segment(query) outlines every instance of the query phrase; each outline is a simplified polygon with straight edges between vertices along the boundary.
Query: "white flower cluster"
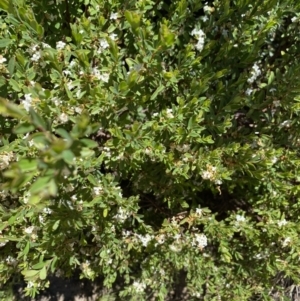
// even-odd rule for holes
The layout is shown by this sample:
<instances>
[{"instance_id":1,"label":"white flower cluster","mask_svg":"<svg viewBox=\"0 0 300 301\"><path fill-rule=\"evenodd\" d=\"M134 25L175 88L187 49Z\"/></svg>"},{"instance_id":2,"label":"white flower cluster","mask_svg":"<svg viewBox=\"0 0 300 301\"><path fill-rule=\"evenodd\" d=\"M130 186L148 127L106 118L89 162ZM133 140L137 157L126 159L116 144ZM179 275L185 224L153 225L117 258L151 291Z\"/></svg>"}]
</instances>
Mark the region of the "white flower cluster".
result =
<instances>
[{"instance_id":1,"label":"white flower cluster","mask_svg":"<svg viewBox=\"0 0 300 301\"><path fill-rule=\"evenodd\" d=\"M29 110L32 105L32 99L31 94L26 94L24 95L25 99L20 101L22 102L22 103L26 111L30 111Z\"/></svg>"},{"instance_id":2,"label":"white flower cluster","mask_svg":"<svg viewBox=\"0 0 300 301\"><path fill-rule=\"evenodd\" d=\"M107 73L101 73L98 68L94 67L91 72L92 74L93 75L98 79L102 81L107 83L109 80L109 74Z\"/></svg>"},{"instance_id":3,"label":"white flower cluster","mask_svg":"<svg viewBox=\"0 0 300 301\"><path fill-rule=\"evenodd\" d=\"M3 64L6 60L7 62L6 58L4 58L1 54L0 56L0 64Z\"/></svg>"},{"instance_id":4,"label":"white flower cluster","mask_svg":"<svg viewBox=\"0 0 300 301\"><path fill-rule=\"evenodd\" d=\"M168 109L167 108L166 113L167 118L171 118L169 119L174 118L173 111L172 109Z\"/></svg>"},{"instance_id":5,"label":"white flower cluster","mask_svg":"<svg viewBox=\"0 0 300 301\"><path fill-rule=\"evenodd\" d=\"M118 213L113 217L116 219L121 222L124 222L130 215L130 213L120 207L118 210Z\"/></svg>"},{"instance_id":6,"label":"white flower cluster","mask_svg":"<svg viewBox=\"0 0 300 301\"><path fill-rule=\"evenodd\" d=\"M201 249L202 249L207 246L207 237L203 234L197 234L197 232L193 238L192 242L192 246L196 246Z\"/></svg>"},{"instance_id":7,"label":"white flower cluster","mask_svg":"<svg viewBox=\"0 0 300 301\"><path fill-rule=\"evenodd\" d=\"M96 186L98 187L94 187L93 190L95 195L97 196L101 194L103 190L103 187L101 186Z\"/></svg>"},{"instance_id":8,"label":"white flower cluster","mask_svg":"<svg viewBox=\"0 0 300 301\"><path fill-rule=\"evenodd\" d=\"M65 48L66 45L67 44L61 41L60 41L56 43L56 48L57 50L61 50Z\"/></svg>"},{"instance_id":9,"label":"white flower cluster","mask_svg":"<svg viewBox=\"0 0 300 301\"><path fill-rule=\"evenodd\" d=\"M97 52L99 54L103 52L103 51L109 47L109 45L107 41L105 41L107 40L103 38L99 40L101 41L99 42L100 44L99 48Z\"/></svg>"},{"instance_id":10,"label":"white flower cluster","mask_svg":"<svg viewBox=\"0 0 300 301\"><path fill-rule=\"evenodd\" d=\"M39 47L38 45L35 45L31 46L28 50L31 55L31 61L36 62L38 62L41 57L41 50L40 52Z\"/></svg>"},{"instance_id":11,"label":"white flower cluster","mask_svg":"<svg viewBox=\"0 0 300 301\"><path fill-rule=\"evenodd\" d=\"M146 284L138 281L134 281L133 286L134 290L137 292L143 292L146 288Z\"/></svg>"},{"instance_id":12,"label":"white flower cluster","mask_svg":"<svg viewBox=\"0 0 300 301\"><path fill-rule=\"evenodd\" d=\"M203 212L201 208L196 208L196 213L195 211L196 216L201 217L203 214Z\"/></svg>"},{"instance_id":13,"label":"white flower cluster","mask_svg":"<svg viewBox=\"0 0 300 301\"><path fill-rule=\"evenodd\" d=\"M245 217L241 215L236 215L236 219L237 223L241 223L246 221Z\"/></svg>"},{"instance_id":14,"label":"white flower cluster","mask_svg":"<svg viewBox=\"0 0 300 301\"><path fill-rule=\"evenodd\" d=\"M136 234L136 236L140 241L144 247L147 247L148 243L153 239L153 236L149 234L144 235L138 234Z\"/></svg>"},{"instance_id":15,"label":"white flower cluster","mask_svg":"<svg viewBox=\"0 0 300 301\"><path fill-rule=\"evenodd\" d=\"M0 155L0 170L4 169L8 167L10 162L14 159L14 153L12 152L5 152L1 154Z\"/></svg>"},{"instance_id":16,"label":"white flower cluster","mask_svg":"<svg viewBox=\"0 0 300 301\"><path fill-rule=\"evenodd\" d=\"M288 222L284 219L279 221L278 222L278 226L280 227L285 226Z\"/></svg>"},{"instance_id":17,"label":"white flower cluster","mask_svg":"<svg viewBox=\"0 0 300 301\"><path fill-rule=\"evenodd\" d=\"M258 65L255 63L252 68L251 75L251 77L246 81L251 84L254 83L254 82L258 77L259 76L261 75L261 71Z\"/></svg>"},{"instance_id":18,"label":"white flower cluster","mask_svg":"<svg viewBox=\"0 0 300 301\"><path fill-rule=\"evenodd\" d=\"M7 264L10 265L14 265L18 262L17 261L16 259L9 255L6 259Z\"/></svg>"},{"instance_id":19,"label":"white flower cluster","mask_svg":"<svg viewBox=\"0 0 300 301\"><path fill-rule=\"evenodd\" d=\"M292 238L288 237L287 238L286 237L282 243L282 246L285 247L286 247L291 244L291 239Z\"/></svg>"},{"instance_id":20,"label":"white flower cluster","mask_svg":"<svg viewBox=\"0 0 300 301\"><path fill-rule=\"evenodd\" d=\"M195 44L195 48L200 52L203 50L204 46L204 42L205 34L201 29L196 29L196 28L192 30L191 35L196 36L194 37L198 40L196 46Z\"/></svg>"},{"instance_id":21,"label":"white flower cluster","mask_svg":"<svg viewBox=\"0 0 300 301\"><path fill-rule=\"evenodd\" d=\"M209 165L207 165L207 169L204 171L203 171L201 175L204 180L209 180L214 182L215 184L220 185L222 184L222 181L219 179L217 179L217 168L213 166Z\"/></svg>"}]
</instances>

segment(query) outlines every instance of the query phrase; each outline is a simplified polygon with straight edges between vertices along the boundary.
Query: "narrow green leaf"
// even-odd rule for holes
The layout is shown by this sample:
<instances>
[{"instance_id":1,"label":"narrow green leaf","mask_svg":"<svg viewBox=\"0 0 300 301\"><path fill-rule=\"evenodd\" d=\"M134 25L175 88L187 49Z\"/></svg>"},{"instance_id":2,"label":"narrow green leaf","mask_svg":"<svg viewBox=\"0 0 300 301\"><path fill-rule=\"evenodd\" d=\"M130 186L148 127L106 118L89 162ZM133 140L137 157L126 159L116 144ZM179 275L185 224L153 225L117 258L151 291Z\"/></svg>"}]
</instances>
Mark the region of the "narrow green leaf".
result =
<instances>
[{"instance_id":1,"label":"narrow green leaf","mask_svg":"<svg viewBox=\"0 0 300 301\"><path fill-rule=\"evenodd\" d=\"M165 87L162 85L160 85L155 91L152 95L150 99L150 100L154 100L160 92L164 90Z\"/></svg>"},{"instance_id":2,"label":"narrow green leaf","mask_svg":"<svg viewBox=\"0 0 300 301\"><path fill-rule=\"evenodd\" d=\"M28 241L23 251L23 254L26 255L28 254L30 247L30 242Z\"/></svg>"}]
</instances>

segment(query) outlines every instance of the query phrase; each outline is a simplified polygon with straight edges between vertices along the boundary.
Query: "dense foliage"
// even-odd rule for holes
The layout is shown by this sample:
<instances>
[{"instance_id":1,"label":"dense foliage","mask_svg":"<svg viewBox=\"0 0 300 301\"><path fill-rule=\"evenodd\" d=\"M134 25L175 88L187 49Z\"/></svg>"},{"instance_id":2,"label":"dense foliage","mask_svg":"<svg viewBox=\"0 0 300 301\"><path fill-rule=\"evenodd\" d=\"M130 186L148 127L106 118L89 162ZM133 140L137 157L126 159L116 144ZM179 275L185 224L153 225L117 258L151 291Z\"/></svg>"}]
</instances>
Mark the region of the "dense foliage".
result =
<instances>
[{"instance_id":1,"label":"dense foliage","mask_svg":"<svg viewBox=\"0 0 300 301\"><path fill-rule=\"evenodd\" d=\"M197 0L105 0L0 0L0 115L0 199L0 284L10 283L13 275L22 274L27 283L26 294L33 296L47 285L47 276L54 272L67 277L80 267L82 276L92 280L103 275L105 287L111 288L116 280L125 282L118 296L123 300L164 300L180 276L184 275L190 300L248 300L253 297L269 300L275 291L281 296L274 277L279 273L299 283L300 229L299 149L300 141L300 89L299 40L300 2L295 0L219 0L206 2Z\"/></svg>"}]
</instances>

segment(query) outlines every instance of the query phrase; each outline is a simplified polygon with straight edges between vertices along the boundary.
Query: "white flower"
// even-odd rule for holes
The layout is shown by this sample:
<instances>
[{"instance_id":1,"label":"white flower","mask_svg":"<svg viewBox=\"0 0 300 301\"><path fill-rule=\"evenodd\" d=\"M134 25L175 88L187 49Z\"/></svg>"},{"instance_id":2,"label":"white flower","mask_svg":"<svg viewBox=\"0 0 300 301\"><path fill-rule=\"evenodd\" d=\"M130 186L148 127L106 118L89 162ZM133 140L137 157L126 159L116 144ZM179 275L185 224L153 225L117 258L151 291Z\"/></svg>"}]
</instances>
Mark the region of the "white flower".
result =
<instances>
[{"instance_id":1,"label":"white flower","mask_svg":"<svg viewBox=\"0 0 300 301\"><path fill-rule=\"evenodd\" d=\"M200 217L202 216L203 212L201 208L196 208L196 215Z\"/></svg>"},{"instance_id":2,"label":"white flower","mask_svg":"<svg viewBox=\"0 0 300 301\"><path fill-rule=\"evenodd\" d=\"M252 84L256 80L259 75L261 75L261 71L258 65L255 63L252 68L251 75L252 75L247 81Z\"/></svg>"},{"instance_id":3,"label":"white flower","mask_svg":"<svg viewBox=\"0 0 300 301\"><path fill-rule=\"evenodd\" d=\"M177 252L180 251L180 248L177 248L179 247L173 244L172 243L169 247L173 252Z\"/></svg>"},{"instance_id":4,"label":"white flower","mask_svg":"<svg viewBox=\"0 0 300 301\"><path fill-rule=\"evenodd\" d=\"M8 240L4 241L0 241L0 247L1 247L5 246L8 241Z\"/></svg>"},{"instance_id":5,"label":"white flower","mask_svg":"<svg viewBox=\"0 0 300 301\"><path fill-rule=\"evenodd\" d=\"M30 227L25 228L24 232L28 234L32 234L32 233L34 230L34 226L30 226Z\"/></svg>"},{"instance_id":6,"label":"white flower","mask_svg":"<svg viewBox=\"0 0 300 301\"><path fill-rule=\"evenodd\" d=\"M274 165L278 160L277 157L274 156L271 161Z\"/></svg>"},{"instance_id":7,"label":"white flower","mask_svg":"<svg viewBox=\"0 0 300 301\"><path fill-rule=\"evenodd\" d=\"M195 36L197 39L200 39L205 37L205 33L200 29L198 29L194 28L191 33L191 35Z\"/></svg>"},{"instance_id":8,"label":"white flower","mask_svg":"<svg viewBox=\"0 0 300 301\"><path fill-rule=\"evenodd\" d=\"M137 234L137 235L141 242L144 247L147 247L148 243L152 240L152 236L148 234L144 235L146 236L140 235Z\"/></svg>"},{"instance_id":9,"label":"white flower","mask_svg":"<svg viewBox=\"0 0 300 301\"><path fill-rule=\"evenodd\" d=\"M66 123L69 119L67 114L66 113L62 113L61 115L60 113L59 119L62 123Z\"/></svg>"},{"instance_id":10,"label":"white flower","mask_svg":"<svg viewBox=\"0 0 300 301\"><path fill-rule=\"evenodd\" d=\"M74 109L76 113L81 114L83 110L83 109L79 107L75 107L75 109Z\"/></svg>"},{"instance_id":11,"label":"white flower","mask_svg":"<svg viewBox=\"0 0 300 301\"><path fill-rule=\"evenodd\" d=\"M9 265L10 264L14 265L16 263L16 259L9 255L6 259L6 261Z\"/></svg>"},{"instance_id":12,"label":"white flower","mask_svg":"<svg viewBox=\"0 0 300 301\"><path fill-rule=\"evenodd\" d=\"M41 215L39 215L39 222L43 224L44 222L44 217Z\"/></svg>"},{"instance_id":13,"label":"white flower","mask_svg":"<svg viewBox=\"0 0 300 301\"><path fill-rule=\"evenodd\" d=\"M32 46L31 46L28 51L31 53L34 53L38 51L37 47L38 49L38 45L36 44Z\"/></svg>"},{"instance_id":14,"label":"white flower","mask_svg":"<svg viewBox=\"0 0 300 301\"><path fill-rule=\"evenodd\" d=\"M99 187L95 187L93 188L95 195L100 195L102 193L103 189L101 186L97 186Z\"/></svg>"},{"instance_id":15,"label":"white flower","mask_svg":"<svg viewBox=\"0 0 300 301\"><path fill-rule=\"evenodd\" d=\"M288 222L284 219L279 221L278 222L278 226L281 227L287 224Z\"/></svg>"},{"instance_id":16,"label":"white flower","mask_svg":"<svg viewBox=\"0 0 300 301\"><path fill-rule=\"evenodd\" d=\"M52 210L50 208L46 207L43 209L43 212L47 214L51 214L52 212Z\"/></svg>"},{"instance_id":17,"label":"white flower","mask_svg":"<svg viewBox=\"0 0 300 301\"><path fill-rule=\"evenodd\" d=\"M248 87L245 93L245 94L249 96L253 93L253 89L249 88Z\"/></svg>"},{"instance_id":18,"label":"white flower","mask_svg":"<svg viewBox=\"0 0 300 301\"><path fill-rule=\"evenodd\" d=\"M109 43L105 40L107 39L101 39L100 42L100 48L103 49L107 49L109 47Z\"/></svg>"},{"instance_id":19,"label":"white flower","mask_svg":"<svg viewBox=\"0 0 300 301\"><path fill-rule=\"evenodd\" d=\"M117 20L118 18L118 13L111 13L110 18L112 20Z\"/></svg>"},{"instance_id":20,"label":"white flower","mask_svg":"<svg viewBox=\"0 0 300 301\"><path fill-rule=\"evenodd\" d=\"M168 118L174 118L173 112L172 109L167 109L166 112Z\"/></svg>"},{"instance_id":21,"label":"white flower","mask_svg":"<svg viewBox=\"0 0 300 301\"><path fill-rule=\"evenodd\" d=\"M227 38L228 36L228 30L226 29L222 29L222 34L224 38Z\"/></svg>"},{"instance_id":22,"label":"white flower","mask_svg":"<svg viewBox=\"0 0 300 301\"><path fill-rule=\"evenodd\" d=\"M0 56L0 64L3 64L6 60L7 62L6 58L4 58L1 54Z\"/></svg>"},{"instance_id":23,"label":"white flower","mask_svg":"<svg viewBox=\"0 0 300 301\"><path fill-rule=\"evenodd\" d=\"M119 207L118 212L114 217L116 219L121 222L124 222L129 216L130 215L129 212L128 212L121 208L120 209Z\"/></svg>"},{"instance_id":24,"label":"white flower","mask_svg":"<svg viewBox=\"0 0 300 301\"><path fill-rule=\"evenodd\" d=\"M297 17L294 17L290 20L294 23L297 21Z\"/></svg>"},{"instance_id":25,"label":"white flower","mask_svg":"<svg viewBox=\"0 0 300 301\"><path fill-rule=\"evenodd\" d=\"M116 40L117 36L117 34L113 33L112 32L109 36L112 40Z\"/></svg>"},{"instance_id":26,"label":"white flower","mask_svg":"<svg viewBox=\"0 0 300 301\"><path fill-rule=\"evenodd\" d=\"M56 48L56 49L61 50L66 46L66 43L65 43L61 41L59 41L58 43L57 41Z\"/></svg>"},{"instance_id":27,"label":"white flower","mask_svg":"<svg viewBox=\"0 0 300 301\"><path fill-rule=\"evenodd\" d=\"M26 111L30 111L29 110L31 106L32 99L31 94L26 94L24 95L25 99L26 100L22 100L22 103Z\"/></svg>"},{"instance_id":28,"label":"white flower","mask_svg":"<svg viewBox=\"0 0 300 301\"><path fill-rule=\"evenodd\" d=\"M244 222L246 220L244 216L240 215L236 215L236 221L239 222Z\"/></svg>"},{"instance_id":29,"label":"white flower","mask_svg":"<svg viewBox=\"0 0 300 301\"><path fill-rule=\"evenodd\" d=\"M39 50L38 52L36 52L32 55L31 60L32 61L36 62L41 58L41 54Z\"/></svg>"},{"instance_id":30,"label":"white flower","mask_svg":"<svg viewBox=\"0 0 300 301\"><path fill-rule=\"evenodd\" d=\"M27 284L27 288L32 288L34 285L35 284L31 281L30 280Z\"/></svg>"},{"instance_id":31,"label":"white flower","mask_svg":"<svg viewBox=\"0 0 300 301\"><path fill-rule=\"evenodd\" d=\"M159 244L163 244L165 241L165 236L166 235L162 234L160 235L155 239L157 240Z\"/></svg>"},{"instance_id":32,"label":"white flower","mask_svg":"<svg viewBox=\"0 0 300 301\"><path fill-rule=\"evenodd\" d=\"M66 75L71 75L72 73L72 72L68 70L65 70L62 72Z\"/></svg>"},{"instance_id":33,"label":"white flower","mask_svg":"<svg viewBox=\"0 0 300 301\"><path fill-rule=\"evenodd\" d=\"M156 117L160 114L156 112L151 115L154 117Z\"/></svg>"},{"instance_id":34,"label":"white flower","mask_svg":"<svg viewBox=\"0 0 300 301\"><path fill-rule=\"evenodd\" d=\"M202 16L200 19L204 22L205 22L210 19L205 15L206 16Z\"/></svg>"},{"instance_id":35,"label":"white flower","mask_svg":"<svg viewBox=\"0 0 300 301\"><path fill-rule=\"evenodd\" d=\"M143 292L145 290L146 286L147 285L141 282L135 281L134 280L133 286L136 292Z\"/></svg>"},{"instance_id":36,"label":"white flower","mask_svg":"<svg viewBox=\"0 0 300 301\"><path fill-rule=\"evenodd\" d=\"M107 83L109 80L109 74L108 73L105 73L101 74L99 78L101 78L99 79Z\"/></svg>"},{"instance_id":37,"label":"white flower","mask_svg":"<svg viewBox=\"0 0 300 301\"><path fill-rule=\"evenodd\" d=\"M207 246L207 237L203 234L195 234L195 237L193 238L192 245L195 246L200 247L198 248L202 249Z\"/></svg>"},{"instance_id":38,"label":"white flower","mask_svg":"<svg viewBox=\"0 0 300 301\"><path fill-rule=\"evenodd\" d=\"M287 120L283 121L280 125L282 127L288 127L286 128L290 127L291 123L291 120Z\"/></svg>"},{"instance_id":39,"label":"white flower","mask_svg":"<svg viewBox=\"0 0 300 301\"><path fill-rule=\"evenodd\" d=\"M273 104L275 107L279 107L280 105L280 101L279 100L275 100L274 102L273 100Z\"/></svg>"},{"instance_id":40,"label":"white flower","mask_svg":"<svg viewBox=\"0 0 300 301\"><path fill-rule=\"evenodd\" d=\"M283 248L284 247L288 246L291 242L291 238L290 237L286 237L288 238L285 238L282 244Z\"/></svg>"},{"instance_id":41,"label":"white flower","mask_svg":"<svg viewBox=\"0 0 300 301\"><path fill-rule=\"evenodd\" d=\"M42 42L43 49L44 48L51 48L51 46L49 44L45 43Z\"/></svg>"},{"instance_id":42,"label":"white flower","mask_svg":"<svg viewBox=\"0 0 300 301\"><path fill-rule=\"evenodd\" d=\"M75 67L77 64L75 60L72 60L69 65L71 69L72 68Z\"/></svg>"}]
</instances>

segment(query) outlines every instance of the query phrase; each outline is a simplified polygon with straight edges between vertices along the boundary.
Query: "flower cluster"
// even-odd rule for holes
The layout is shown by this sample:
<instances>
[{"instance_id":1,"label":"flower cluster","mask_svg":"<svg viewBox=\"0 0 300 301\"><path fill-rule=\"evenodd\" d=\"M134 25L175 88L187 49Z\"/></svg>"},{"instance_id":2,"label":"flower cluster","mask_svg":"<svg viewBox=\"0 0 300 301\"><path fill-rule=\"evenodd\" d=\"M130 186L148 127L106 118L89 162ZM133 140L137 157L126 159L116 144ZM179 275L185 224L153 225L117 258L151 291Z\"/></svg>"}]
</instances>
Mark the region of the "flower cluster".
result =
<instances>
[{"instance_id":1,"label":"flower cluster","mask_svg":"<svg viewBox=\"0 0 300 301\"><path fill-rule=\"evenodd\" d=\"M192 30L191 35L196 36L194 37L198 40L195 46L195 47L200 53L203 49L204 47L204 43L205 33L200 29L196 29L196 28Z\"/></svg>"},{"instance_id":2,"label":"flower cluster","mask_svg":"<svg viewBox=\"0 0 300 301\"><path fill-rule=\"evenodd\" d=\"M13 152L5 152L1 154L0 155L0 170L2 170L8 167L10 162L14 159L15 156Z\"/></svg>"},{"instance_id":3,"label":"flower cluster","mask_svg":"<svg viewBox=\"0 0 300 301\"><path fill-rule=\"evenodd\" d=\"M254 83L255 80L261 75L261 71L258 65L255 63L252 68L251 75L250 79L249 77L247 81L247 82L251 84Z\"/></svg>"},{"instance_id":4,"label":"flower cluster","mask_svg":"<svg viewBox=\"0 0 300 301\"><path fill-rule=\"evenodd\" d=\"M192 246L196 246L201 249L202 249L207 246L207 237L203 234L198 234L196 233L193 238L192 242Z\"/></svg>"}]
</instances>

